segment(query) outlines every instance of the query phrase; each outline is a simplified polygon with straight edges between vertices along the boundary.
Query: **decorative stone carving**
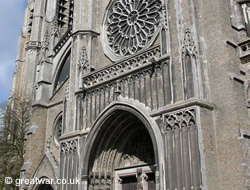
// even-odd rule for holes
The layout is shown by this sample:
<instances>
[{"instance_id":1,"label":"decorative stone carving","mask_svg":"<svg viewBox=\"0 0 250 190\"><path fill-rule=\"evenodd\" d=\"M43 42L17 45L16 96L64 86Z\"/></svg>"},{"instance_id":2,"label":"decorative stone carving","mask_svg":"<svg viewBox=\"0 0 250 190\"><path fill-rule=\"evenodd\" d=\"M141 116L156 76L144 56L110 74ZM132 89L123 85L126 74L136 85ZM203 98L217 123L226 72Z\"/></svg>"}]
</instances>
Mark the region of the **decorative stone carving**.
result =
<instances>
[{"instance_id":1,"label":"decorative stone carving","mask_svg":"<svg viewBox=\"0 0 250 190\"><path fill-rule=\"evenodd\" d=\"M68 81L65 88L65 100L67 100L68 101L70 97L70 82Z\"/></svg>"},{"instance_id":2,"label":"decorative stone carving","mask_svg":"<svg viewBox=\"0 0 250 190\"><path fill-rule=\"evenodd\" d=\"M85 74L90 71L89 66L90 68L89 64L87 50L84 46L81 51L80 56L78 62L78 66L81 73L82 70L83 74Z\"/></svg>"},{"instance_id":3,"label":"decorative stone carving","mask_svg":"<svg viewBox=\"0 0 250 190\"><path fill-rule=\"evenodd\" d=\"M72 30L70 27L61 38L60 40L54 48L55 49L53 49L56 54L59 52L59 51L64 45L71 36L72 32Z\"/></svg>"},{"instance_id":4,"label":"decorative stone carving","mask_svg":"<svg viewBox=\"0 0 250 190\"><path fill-rule=\"evenodd\" d=\"M56 122L56 124L54 130L54 138L56 143L58 143L59 139L62 134L62 115L60 116L59 117Z\"/></svg>"},{"instance_id":5,"label":"decorative stone carving","mask_svg":"<svg viewBox=\"0 0 250 190\"><path fill-rule=\"evenodd\" d=\"M47 140L46 144L46 148L49 149L50 149L50 148L52 141L53 137L52 139L52 134Z\"/></svg>"},{"instance_id":6,"label":"decorative stone carving","mask_svg":"<svg viewBox=\"0 0 250 190\"><path fill-rule=\"evenodd\" d=\"M49 154L57 166L59 165L59 162L58 161L51 150L51 146L52 140L53 138L51 134L50 137L47 139L46 144L47 153Z\"/></svg>"},{"instance_id":7,"label":"decorative stone carving","mask_svg":"<svg viewBox=\"0 0 250 190\"><path fill-rule=\"evenodd\" d=\"M112 65L103 69L89 74L83 77L84 83L85 85L82 92L83 98L83 118L86 118L82 126L85 129L91 126L91 125L95 120L97 116L93 114L91 115L89 111L89 107L93 109L93 113L99 113L108 105L113 101L117 100L116 98L120 96L126 98L131 98L138 101L142 103L146 106L152 109L152 110L170 103L171 97L171 79L164 83L162 81L169 78L169 74L168 69L169 65L169 61L168 57L164 57L166 58L159 60L160 59L151 60L154 62L147 62L126 72L124 70L119 74L113 76L106 74L110 72L115 74L114 68L112 68ZM122 68L115 64L114 67L119 69L121 72ZM158 96L154 102L153 96ZM157 80L154 78L157 77Z\"/></svg>"},{"instance_id":8,"label":"decorative stone carving","mask_svg":"<svg viewBox=\"0 0 250 190\"><path fill-rule=\"evenodd\" d=\"M168 131L172 131L179 128L192 127L195 125L195 121L194 110L184 110L186 111L181 111L177 113L165 116L165 125L162 131L163 133L167 133Z\"/></svg>"},{"instance_id":9,"label":"decorative stone carving","mask_svg":"<svg viewBox=\"0 0 250 190\"><path fill-rule=\"evenodd\" d=\"M37 41L30 41L26 43L26 47L25 50L27 51L27 55L32 55L36 54L37 56L39 55L39 51L41 47L42 47L41 42Z\"/></svg>"},{"instance_id":10,"label":"decorative stone carving","mask_svg":"<svg viewBox=\"0 0 250 190\"><path fill-rule=\"evenodd\" d=\"M244 28L246 32L248 37L250 36L250 5L249 1L248 1L241 0L237 2L240 7L241 10L238 11L238 14L241 15L241 18L240 18L245 26L244 27Z\"/></svg>"},{"instance_id":11,"label":"decorative stone carving","mask_svg":"<svg viewBox=\"0 0 250 190\"><path fill-rule=\"evenodd\" d=\"M149 50L142 54L136 56L126 61L122 61L115 64L109 66L104 69L92 73L83 78L83 86L86 88L93 86L105 81L110 80L119 76L121 76L126 73L137 69L149 63L152 58L156 58L160 56L160 48L159 46Z\"/></svg>"},{"instance_id":12,"label":"decorative stone carving","mask_svg":"<svg viewBox=\"0 0 250 190\"><path fill-rule=\"evenodd\" d=\"M185 32L182 49L182 71L184 97L184 99L188 99L192 97L196 97L199 96L199 92L200 84L199 84L198 63L197 55L198 55L196 44L194 40L193 34L192 34L190 29L188 27Z\"/></svg>"},{"instance_id":13,"label":"decorative stone carving","mask_svg":"<svg viewBox=\"0 0 250 190\"><path fill-rule=\"evenodd\" d=\"M61 143L61 155L66 154L73 153L71 152L76 152L78 148L78 139L71 139L73 140L66 141Z\"/></svg>"},{"instance_id":14,"label":"decorative stone carving","mask_svg":"<svg viewBox=\"0 0 250 190\"><path fill-rule=\"evenodd\" d=\"M123 181L122 178L121 179L118 175L117 182L120 184L122 184Z\"/></svg>"},{"instance_id":15,"label":"decorative stone carving","mask_svg":"<svg viewBox=\"0 0 250 190\"><path fill-rule=\"evenodd\" d=\"M164 55L169 54L170 44L169 34L168 21L167 9L165 4L164 3L162 7L161 22L161 36L160 34L161 40L161 54Z\"/></svg>"},{"instance_id":16,"label":"decorative stone carving","mask_svg":"<svg viewBox=\"0 0 250 190\"><path fill-rule=\"evenodd\" d=\"M162 27L163 27L167 28L168 24L168 20L167 15L166 5L163 5L162 8L161 21Z\"/></svg>"},{"instance_id":17,"label":"decorative stone carving","mask_svg":"<svg viewBox=\"0 0 250 190\"><path fill-rule=\"evenodd\" d=\"M59 30L58 20L57 15L54 19L52 29L52 33L53 35L58 34Z\"/></svg>"},{"instance_id":18,"label":"decorative stone carving","mask_svg":"<svg viewBox=\"0 0 250 190\"><path fill-rule=\"evenodd\" d=\"M248 41L245 41L239 44L239 48L237 49L239 49L239 53L240 57L242 63L245 64L249 62L250 62L250 40L246 40Z\"/></svg>"},{"instance_id":19,"label":"decorative stone carving","mask_svg":"<svg viewBox=\"0 0 250 190\"><path fill-rule=\"evenodd\" d=\"M147 181L149 178L146 173L142 173L142 179L145 181Z\"/></svg>"},{"instance_id":20,"label":"decorative stone carving","mask_svg":"<svg viewBox=\"0 0 250 190\"><path fill-rule=\"evenodd\" d=\"M249 24L250 18L250 6L249 8L248 3L244 3L242 4L241 5L241 6L243 14L243 18L246 24Z\"/></svg>"},{"instance_id":21,"label":"decorative stone carving","mask_svg":"<svg viewBox=\"0 0 250 190\"><path fill-rule=\"evenodd\" d=\"M156 31L160 21L161 4L161 0L144 0L140 1L124 0L116 0L110 8L107 19L106 23L107 27L107 36L109 45L115 54L122 56L132 55L136 52L142 49L152 38Z\"/></svg>"},{"instance_id":22,"label":"decorative stone carving","mask_svg":"<svg viewBox=\"0 0 250 190\"><path fill-rule=\"evenodd\" d=\"M48 30L47 30L44 35L43 42L41 44L42 55L45 56L46 56L46 51L48 50L49 44L49 38L50 36Z\"/></svg>"},{"instance_id":23,"label":"decorative stone carving","mask_svg":"<svg viewBox=\"0 0 250 190\"><path fill-rule=\"evenodd\" d=\"M136 190L143 190L143 175L141 170L140 170L138 171L137 172L137 179Z\"/></svg>"},{"instance_id":24,"label":"decorative stone carving","mask_svg":"<svg viewBox=\"0 0 250 190\"><path fill-rule=\"evenodd\" d=\"M136 157L132 155L133 156L131 156L127 154L126 154L122 156L121 161L121 166L126 167L133 165L136 165L140 163L140 160Z\"/></svg>"},{"instance_id":25,"label":"decorative stone carving","mask_svg":"<svg viewBox=\"0 0 250 190\"><path fill-rule=\"evenodd\" d=\"M117 80L116 83L115 88L115 92L118 97L121 93L121 87L120 83L121 85L120 80Z\"/></svg>"},{"instance_id":26,"label":"decorative stone carving","mask_svg":"<svg viewBox=\"0 0 250 190\"><path fill-rule=\"evenodd\" d=\"M181 181L185 179L187 183L180 185L184 189L202 189L201 174L201 169L199 147L198 132L198 128L196 123L195 108L192 108L187 110L181 110L177 112L164 114L163 117L164 119L162 131L165 140L166 156L168 162L167 166L166 171L168 171L167 178L170 179L168 184L166 184L166 188L169 189L174 186L178 186L179 183L173 180L173 173L177 171L176 175L179 179Z\"/></svg>"},{"instance_id":27,"label":"decorative stone carving","mask_svg":"<svg viewBox=\"0 0 250 190\"><path fill-rule=\"evenodd\" d=\"M185 32L184 37L182 48L182 53L185 57L186 54L189 54L191 56L197 55L197 50L193 36L193 34L192 34L190 29L188 27Z\"/></svg>"},{"instance_id":28,"label":"decorative stone carving","mask_svg":"<svg viewBox=\"0 0 250 190\"><path fill-rule=\"evenodd\" d=\"M26 43L26 50L35 49L39 49L43 46L41 46L41 42L35 41L30 41Z\"/></svg>"},{"instance_id":29,"label":"decorative stone carving","mask_svg":"<svg viewBox=\"0 0 250 190\"><path fill-rule=\"evenodd\" d=\"M94 175L90 175L89 179L91 187L92 186L96 185L95 184L95 180Z\"/></svg>"},{"instance_id":30,"label":"decorative stone carving","mask_svg":"<svg viewBox=\"0 0 250 190\"><path fill-rule=\"evenodd\" d=\"M37 54L38 51L34 49L30 49L27 51L27 55L32 55Z\"/></svg>"},{"instance_id":31,"label":"decorative stone carving","mask_svg":"<svg viewBox=\"0 0 250 190\"><path fill-rule=\"evenodd\" d=\"M128 145L126 145L125 149L120 161L120 167L127 167L136 165L141 164L145 164L154 163L153 152L150 152L153 150L152 143L148 141L149 136L143 133L133 137Z\"/></svg>"},{"instance_id":32,"label":"decorative stone carving","mask_svg":"<svg viewBox=\"0 0 250 190\"><path fill-rule=\"evenodd\" d=\"M109 172L97 172L95 173L91 173L89 177L89 181L91 189L102 190L111 190L112 178Z\"/></svg>"}]
</instances>

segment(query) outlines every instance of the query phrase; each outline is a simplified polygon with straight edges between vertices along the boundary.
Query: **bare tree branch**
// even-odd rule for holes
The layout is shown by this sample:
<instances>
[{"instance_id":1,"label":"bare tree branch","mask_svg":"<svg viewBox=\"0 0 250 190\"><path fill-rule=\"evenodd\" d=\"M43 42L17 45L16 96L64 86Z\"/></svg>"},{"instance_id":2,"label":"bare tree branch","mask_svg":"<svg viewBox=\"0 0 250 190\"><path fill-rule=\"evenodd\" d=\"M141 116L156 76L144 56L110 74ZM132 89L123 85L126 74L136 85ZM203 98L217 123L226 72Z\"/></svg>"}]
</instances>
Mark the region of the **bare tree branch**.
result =
<instances>
[{"instance_id":1,"label":"bare tree branch","mask_svg":"<svg viewBox=\"0 0 250 190\"><path fill-rule=\"evenodd\" d=\"M30 126L31 105L30 101L24 98L16 98L7 104L5 103L0 103L0 118L2 130L2 134L0 134L0 189L16 189L15 184L9 185L5 185L5 177L12 177L13 180L20 178L20 170L24 162L25 144L25 136L27 131Z\"/></svg>"}]
</instances>

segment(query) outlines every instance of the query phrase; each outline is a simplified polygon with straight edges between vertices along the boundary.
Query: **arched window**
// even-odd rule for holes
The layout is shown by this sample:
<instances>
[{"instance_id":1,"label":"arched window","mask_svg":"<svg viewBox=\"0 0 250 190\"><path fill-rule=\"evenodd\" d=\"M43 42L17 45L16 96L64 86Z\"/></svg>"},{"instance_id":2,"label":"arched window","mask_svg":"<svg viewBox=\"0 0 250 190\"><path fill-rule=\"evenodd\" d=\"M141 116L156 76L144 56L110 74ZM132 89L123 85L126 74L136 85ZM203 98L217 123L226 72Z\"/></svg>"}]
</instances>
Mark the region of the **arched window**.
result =
<instances>
[{"instance_id":1,"label":"arched window","mask_svg":"<svg viewBox=\"0 0 250 190\"><path fill-rule=\"evenodd\" d=\"M57 90L64 82L65 81L69 78L70 74L70 66L71 64L70 53L69 53L64 60L62 65L57 75L57 78L55 82L55 90Z\"/></svg>"}]
</instances>

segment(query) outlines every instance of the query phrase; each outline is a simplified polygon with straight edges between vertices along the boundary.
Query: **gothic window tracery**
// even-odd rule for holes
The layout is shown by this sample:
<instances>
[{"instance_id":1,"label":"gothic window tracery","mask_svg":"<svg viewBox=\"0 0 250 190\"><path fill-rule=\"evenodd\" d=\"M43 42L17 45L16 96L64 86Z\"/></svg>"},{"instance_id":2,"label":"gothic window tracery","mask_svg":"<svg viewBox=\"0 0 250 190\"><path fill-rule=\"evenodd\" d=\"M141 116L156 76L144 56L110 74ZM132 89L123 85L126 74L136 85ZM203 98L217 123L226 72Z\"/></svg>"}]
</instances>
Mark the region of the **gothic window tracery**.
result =
<instances>
[{"instance_id":1,"label":"gothic window tracery","mask_svg":"<svg viewBox=\"0 0 250 190\"><path fill-rule=\"evenodd\" d=\"M70 74L70 70L71 60L70 61L71 56L70 56L71 54L69 53L64 60L62 65L57 75L57 78L55 82L55 90L59 89L59 88L64 82L65 81L69 78Z\"/></svg>"},{"instance_id":2,"label":"gothic window tracery","mask_svg":"<svg viewBox=\"0 0 250 190\"><path fill-rule=\"evenodd\" d=\"M159 0L115 0L108 12L106 19L106 36L108 44L112 52L117 56L127 56L132 55L137 52L141 50L148 45L153 38L157 30L160 20L160 14L162 7L161 1Z\"/></svg>"}]
</instances>

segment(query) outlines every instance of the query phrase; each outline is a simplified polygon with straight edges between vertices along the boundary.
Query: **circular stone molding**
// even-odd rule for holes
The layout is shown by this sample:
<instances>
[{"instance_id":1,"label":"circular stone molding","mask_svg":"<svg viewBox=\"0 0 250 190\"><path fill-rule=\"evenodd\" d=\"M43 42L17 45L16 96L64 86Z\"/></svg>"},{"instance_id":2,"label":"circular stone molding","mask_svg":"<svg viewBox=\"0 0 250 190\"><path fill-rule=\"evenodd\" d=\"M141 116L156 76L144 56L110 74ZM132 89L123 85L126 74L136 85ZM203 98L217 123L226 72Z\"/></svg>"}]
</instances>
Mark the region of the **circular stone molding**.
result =
<instances>
[{"instance_id":1,"label":"circular stone molding","mask_svg":"<svg viewBox=\"0 0 250 190\"><path fill-rule=\"evenodd\" d=\"M62 114L60 114L56 119L54 129L54 133L53 137L54 135L54 140L57 146L58 145L59 147L59 138L61 137L62 133L62 120L63 122L62 118Z\"/></svg>"},{"instance_id":2,"label":"circular stone molding","mask_svg":"<svg viewBox=\"0 0 250 190\"><path fill-rule=\"evenodd\" d=\"M141 50L150 46L152 43L158 32L158 28L160 21L160 17L162 6L161 0L113 0L108 6L104 20L103 29L104 50L108 57L109 57L113 60L118 60L128 56L132 55Z\"/></svg>"}]
</instances>

